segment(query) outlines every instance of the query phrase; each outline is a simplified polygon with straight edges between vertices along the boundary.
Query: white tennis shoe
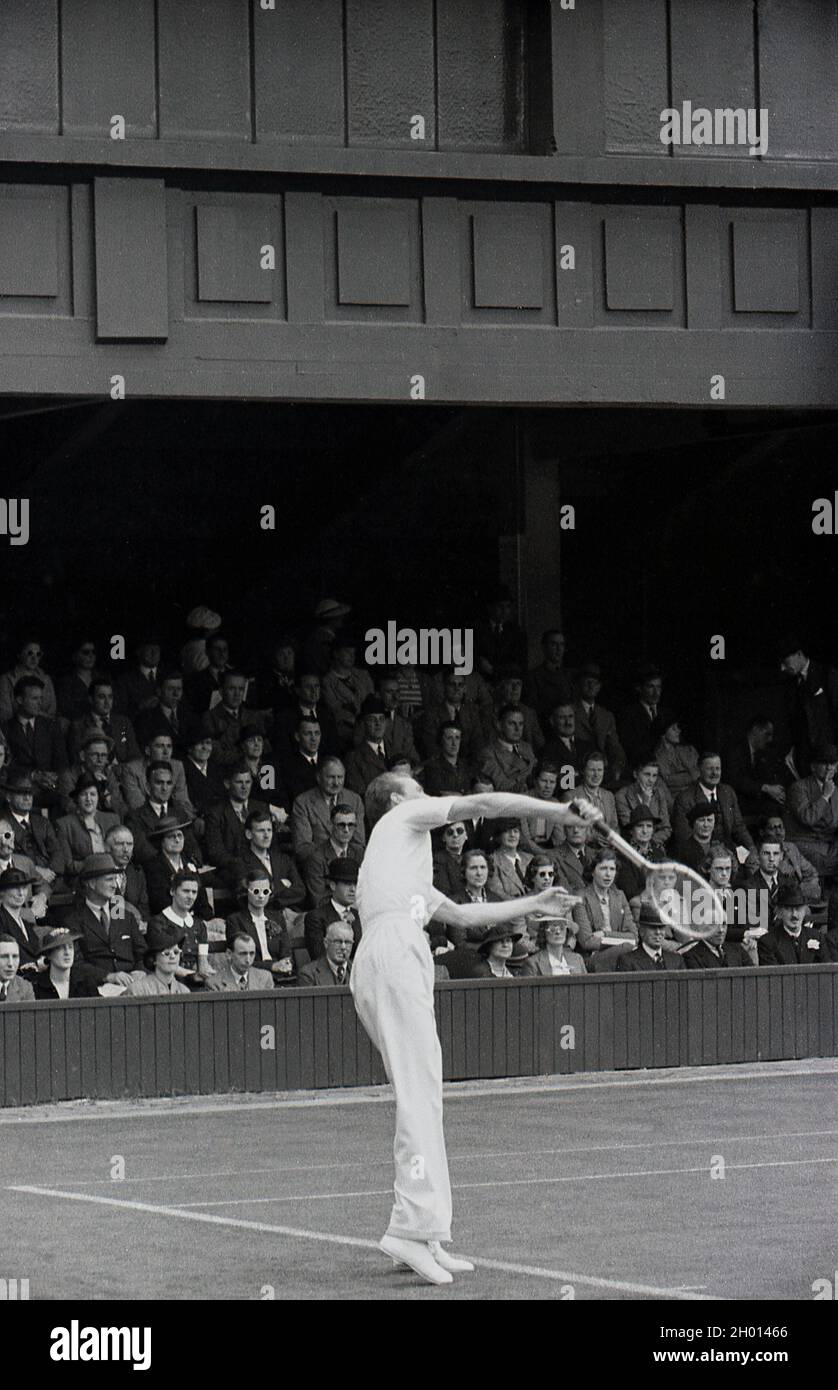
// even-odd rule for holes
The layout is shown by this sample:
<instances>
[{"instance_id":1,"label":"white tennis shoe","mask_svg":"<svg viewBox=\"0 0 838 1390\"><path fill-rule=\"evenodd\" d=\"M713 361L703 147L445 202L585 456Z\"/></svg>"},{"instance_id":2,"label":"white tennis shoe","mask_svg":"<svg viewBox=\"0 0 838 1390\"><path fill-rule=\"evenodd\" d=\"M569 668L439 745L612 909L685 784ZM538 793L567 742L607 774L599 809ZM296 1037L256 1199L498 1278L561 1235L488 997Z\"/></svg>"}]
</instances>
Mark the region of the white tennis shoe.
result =
<instances>
[{"instance_id":1,"label":"white tennis shoe","mask_svg":"<svg viewBox=\"0 0 838 1390\"><path fill-rule=\"evenodd\" d=\"M448 1254L439 1242L428 1242L428 1247L437 1264L452 1274L470 1272L474 1272L474 1265L469 1261Z\"/></svg>"},{"instance_id":2,"label":"white tennis shoe","mask_svg":"<svg viewBox=\"0 0 838 1390\"><path fill-rule=\"evenodd\" d=\"M417 1241L399 1238L386 1234L379 1243L379 1248L393 1260L394 1264L408 1266L428 1282L437 1285L445 1285L453 1282L452 1274L435 1259L428 1244Z\"/></svg>"}]
</instances>

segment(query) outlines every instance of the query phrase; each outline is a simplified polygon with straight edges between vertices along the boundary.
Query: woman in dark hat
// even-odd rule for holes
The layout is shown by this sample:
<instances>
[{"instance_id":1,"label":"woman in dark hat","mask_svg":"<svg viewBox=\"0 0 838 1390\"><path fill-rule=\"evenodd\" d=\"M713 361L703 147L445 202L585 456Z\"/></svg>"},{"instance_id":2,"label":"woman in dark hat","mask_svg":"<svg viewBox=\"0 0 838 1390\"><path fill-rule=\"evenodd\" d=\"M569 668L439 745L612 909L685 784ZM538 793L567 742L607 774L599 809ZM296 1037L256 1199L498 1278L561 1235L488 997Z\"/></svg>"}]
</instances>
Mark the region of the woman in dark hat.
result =
<instances>
[{"instance_id":1,"label":"woman in dark hat","mask_svg":"<svg viewBox=\"0 0 838 1390\"><path fill-rule=\"evenodd\" d=\"M209 963L209 946L206 922L197 914L196 906L200 891L200 883L197 873L193 869L185 868L174 873L169 884L170 900L168 905L149 922L149 932L152 924L178 933L182 954L175 976L191 990L203 988L207 977L215 973ZM219 945L223 950L223 943L213 943Z\"/></svg>"},{"instance_id":2,"label":"woman in dark hat","mask_svg":"<svg viewBox=\"0 0 838 1390\"><path fill-rule=\"evenodd\" d=\"M120 817L114 813L99 809L99 793L97 780L91 774L83 774L76 783L70 795L73 805L73 812L56 820L56 830L61 867L59 872L66 877L75 877L86 857L94 853L105 853L107 848L105 838L109 830L120 824Z\"/></svg>"},{"instance_id":3,"label":"woman in dark hat","mask_svg":"<svg viewBox=\"0 0 838 1390\"><path fill-rule=\"evenodd\" d=\"M146 976L133 979L124 994L129 997L144 997L171 994L189 994L189 988L177 976L182 973L181 962L184 934L171 923L157 919L149 923L146 939L145 965L148 972Z\"/></svg>"},{"instance_id":4,"label":"woman in dark hat","mask_svg":"<svg viewBox=\"0 0 838 1390\"><path fill-rule=\"evenodd\" d=\"M508 962L513 953L514 945L521 940L523 934L516 924L514 931L511 925L500 925L490 928L477 948L478 960L473 971L473 978L506 979L516 978L509 968Z\"/></svg>"},{"instance_id":5,"label":"woman in dark hat","mask_svg":"<svg viewBox=\"0 0 838 1390\"><path fill-rule=\"evenodd\" d=\"M147 832L147 837L155 852L155 857L144 866L149 896L149 906L152 914L159 914L169 906L171 901L171 887L175 875L186 869L197 875L199 890L194 909L196 915L206 921L214 916L201 881L204 873L210 872L207 868L185 853L185 838L183 832L191 824L190 820L170 814L161 818L157 825Z\"/></svg>"},{"instance_id":6,"label":"woman in dark hat","mask_svg":"<svg viewBox=\"0 0 838 1390\"><path fill-rule=\"evenodd\" d=\"M83 961L75 962L74 944L82 935L79 931L64 927L48 926L41 942L41 953L46 962L46 969L28 976L37 1000L65 999L83 997L98 997L98 988L94 973Z\"/></svg>"},{"instance_id":7,"label":"woman in dark hat","mask_svg":"<svg viewBox=\"0 0 838 1390\"><path fill-rule=\"evenodd\" d=\"M463 888L462 856L467 844L466 825L461 821L452 821L442 827L441 836L442 846L433 851L433 884L447 897L451 898Z\"/></svg>"},{"instance_id":8,"label":"woman in dark hat","mask_svg":"<svg viewBox=\"0 0 838 1390\"><path fill-rule=\"evenodd\" d=\"M35 875L12 866L0 873L0 934L12 936L18 943L20 952L20 971L26 979L31 979L37 968L37 962L41 953L38 935L35 930L33 914L28 909L32 888L41 883Z\"/></svg>"}]
</instances>

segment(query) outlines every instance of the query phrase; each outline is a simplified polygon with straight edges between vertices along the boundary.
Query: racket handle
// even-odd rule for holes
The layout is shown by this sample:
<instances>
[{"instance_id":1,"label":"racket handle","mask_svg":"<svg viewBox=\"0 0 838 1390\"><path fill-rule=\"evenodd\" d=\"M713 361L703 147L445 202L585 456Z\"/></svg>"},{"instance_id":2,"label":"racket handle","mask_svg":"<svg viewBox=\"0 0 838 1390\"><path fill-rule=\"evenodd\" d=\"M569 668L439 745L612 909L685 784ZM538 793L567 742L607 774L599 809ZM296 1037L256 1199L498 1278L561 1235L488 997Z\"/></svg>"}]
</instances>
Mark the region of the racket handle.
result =
<instances>
[{"instance_id":1,"label":"racket handle","mask_svg":"<svg viewBox=\"0 0 838 1390\"><path fill-rule=\"evenodd\" d=\"M568 803L568 809L577 816L581 816L581 807L579 801L575 799ZM588 819L587 823L592 825L602 822L604 818L602 812L598 812L596 817Z\"/></svg>"}]
</instances>

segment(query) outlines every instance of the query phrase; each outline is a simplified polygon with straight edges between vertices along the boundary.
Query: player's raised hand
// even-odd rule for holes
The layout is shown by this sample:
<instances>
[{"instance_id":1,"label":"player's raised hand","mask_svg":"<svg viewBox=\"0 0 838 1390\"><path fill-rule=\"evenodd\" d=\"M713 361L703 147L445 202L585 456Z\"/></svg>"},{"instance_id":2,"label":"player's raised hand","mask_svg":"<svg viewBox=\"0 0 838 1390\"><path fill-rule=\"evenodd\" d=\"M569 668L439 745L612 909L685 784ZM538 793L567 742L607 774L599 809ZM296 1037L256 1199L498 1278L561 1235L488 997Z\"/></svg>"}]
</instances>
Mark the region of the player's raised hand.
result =
<instances>
[{"instance_id":1,"label":"player's raised hand","mask_svg":"<svg viewBox=\"0 0 838 1390\"><path fill-rule=\"evenodd\" d=\"M597 806L581 797L575 797L567 806L568 813L564 819L564 823L588 825L603 819L603 814Z\"/></svg>"},{"instance_id":2,"label":"player's raised hand","mask_svg":"<svg viewBox=\"0 0 838 1390\"><path fill-rule=\"evenodd\" d=\"M582 901L580 896L571 894L564 888L556 886L532 896L528 900L533 910L539 913L550 913L563 916L568 916L574 906Z\"/></svg>"}]
</instances>

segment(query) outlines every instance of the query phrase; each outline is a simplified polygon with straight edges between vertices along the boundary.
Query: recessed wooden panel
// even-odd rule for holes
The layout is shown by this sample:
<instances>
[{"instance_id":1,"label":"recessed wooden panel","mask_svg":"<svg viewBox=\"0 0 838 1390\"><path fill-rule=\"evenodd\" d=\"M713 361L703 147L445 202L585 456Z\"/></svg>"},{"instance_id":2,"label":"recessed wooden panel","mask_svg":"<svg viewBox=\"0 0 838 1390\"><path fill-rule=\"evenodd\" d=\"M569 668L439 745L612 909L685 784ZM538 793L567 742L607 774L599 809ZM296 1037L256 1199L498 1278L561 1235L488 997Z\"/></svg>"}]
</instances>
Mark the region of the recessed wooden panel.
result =
<instances>
[{"instance_id":1,"label":"recessed wooden panel","mask_svg":"<svg viewBox=\"0 0 838 1390\"><path fill-rule=\"evenodd\" d=\"M838 157L838 104L836 100L836 74L838 70L838 10L833 3L818 3L811 0L759 0L759 29L760 105L769 111L768 155L775 157Z\"/></svg>"},{"instance_id":2,"label":"recessed wooden panel","mask_svg":"<svg viewBox=\"0 0 838 1390\"><path fill-rule=\"evenodd\" d=\"M273 138L296 143L343 144L345 139L343 49L343 0L281 0L276 9L267 11L254 4L255 85L258 139Z\"/></svg>"},{"instance_id":3,"label":"recessed wooden panel","mask_svg":"<svg viewBox=\"0 0 838 1390\"><path fill-rule=\"evenodd\" d=\"M346 60L348 92L349 143L360 145L399 145L415 149L434 149L436 136L435 108L433 0L411 0L411 4L397 4L390 0L346 0ZM411 120L417 114L425 119L425 141L411 139Z\"/></svg>"},{"instance_id":4,"label":"recessed wooden panel","mask_svg":"<svg viewBox=\"0 0 838 1390\"><path fill-rule=\"evenodd\" d=\"M57 0L3 0L0 4L0 129L54 133L59 130Z\"/></svg>"},{"instance_id":5,"label":"recessed wooden panel","mask_svg":"<svg viewBox=\"0 0 838 1390\"><path fill-rule=\"evenodd\" d=\"M754 36L753 12L750 4L732 0L670 0L671 30L671 78L672 106L679 110L686 100L694 106L711 109L750 108L754 106ZM675 153L722 156L741 156L747 152L738 146L689 146L681 151L674 146Z\"/></svg>"},{"instance_id":6,"label":"recessed wooden panel","mask_svg":"<svg viewBox=\"0 0 838 1390\"><path fill-rule=\"evenodd\" d=\"M798 219L794 216L779 215L754 219L738 217L733 221L733 263L734 307L737 312L770 313L796 313L800 307L799 286L800 270L798 253L799 239Z\"/></svg>"},{"instance_id":7,"label":"recessed wooden panel","mask_svg":"<svg viewBox=\"0 0 838 1390\"><path fill-rule=\"evenodd\" d=\"M471 215L474 303L475 308L542 309L546 296L544 270L544 208L537 205L530 207L499 207L488 204Z\"/></svg>"},{"instance_id":8,"label":"recessed wooden panel","mask_svg":"<svg viewBox=\"0 0 838 1390\"><path fill-rule=\"evenodd\" d=\"M675 226L669 218L661 219L648 213L625 213L608 215L605 224L605 299L608 310L641 311L672 311L675 306L674 271L675 249Z\"/></svg>"},{"instance_id":9,"label":"recessed wooden panel","mask_svg":"<svg viewBox=\"0 0 838 1390\"><path fill-rule=\"evenodd\" d=\"M65 5L62 10L62 74L63 128L65 133L104 137L109 135L111 118L120 114L124 119L127 138L156 137L156 93L154 0L86 0L83 5Z\"/></svg>"},{"instance_id":10,"label":"recessed wooden panel","mask_svg":"<svg viewBox=\"0 0 838 1390\"><path fill-rule=\"evenodd\" d=\"M337 247L337 302L342 305L407 306L411 300L411 222L415 217L415 204L394 200L348 200L339 206L336 215Z\"/></svg>"},{"instance_id":11,"label":"recessed wooden panel","mask_svg":"<svg viewBox=\"0 0 838 1390\"><path fill-rule=\"evenodd\" d=\"M251 133L248 6L239 0L214 0L207 4L190 4L180 0L159 0L159 79L160 135L166 137L182 136L239 138L249 139Z\"/></svg>"},{"instance_id":12,"label":"recessed wooden panel","mask_svg":"<svg viewBox=\"0 0 838 1390\"><path fill-rule=\"evenodd\" d=\"M670 152L660 141L660 113L669 106L668 94L667 15L666 0L603 0L604 46L605 134L607 150L621 153L640 152L665 156Z\"/></svg>"},{"instance_id":13,"label":"recessed wooden panel","mask_svg":"<svg viewBox=\"0 0 838 1390\"><path fill-rule=\"evenodd\" d=\"M36 196L19 196L9 190L0 190L0 297L55 297L58 293L58 239L57 208L54 200Z\"/></svg>"},{"instance_id":14,"label":"recessed wooden panel","mask_svg":"<svg viewBox=\"0 0 838 1390\"><path fill-rule=\"evenodd\" d=\"M438 117L439 149L468 149L519 150L525 146L525 9L520 0L437 0L436 40L437 46Z\"/></svg>"},{"instance_id":15,"label":"recessed wooden panel","mask_svg":"<svg viewBox=\"0 0 838 1390\"><path fill-rule=\"evenodd\" d=\"M196 208L197 230L198 298L203 301L269 303L274 297L274 278L278 272L261 268L262 248L275 242L269 211L262 206L253 206L243 199L239 204L231 206L200 205ZM278 248L273 246L280 275L282 264Z\"/></svg>"},{"instance_id":16,"label":"recessed wooden panel","mask_svg":"<svg viewBox=\"0 0 838 1390\"><path fill-rule=\"evenodd\" d=\"M94 184L97 311L97 339L102 340L140 341L165 339L168 335L168 290L165 187L161 179L96 179Z\"/></svg>"}]
</instances>

